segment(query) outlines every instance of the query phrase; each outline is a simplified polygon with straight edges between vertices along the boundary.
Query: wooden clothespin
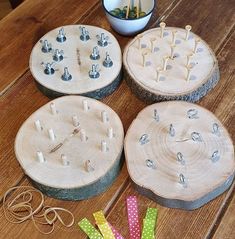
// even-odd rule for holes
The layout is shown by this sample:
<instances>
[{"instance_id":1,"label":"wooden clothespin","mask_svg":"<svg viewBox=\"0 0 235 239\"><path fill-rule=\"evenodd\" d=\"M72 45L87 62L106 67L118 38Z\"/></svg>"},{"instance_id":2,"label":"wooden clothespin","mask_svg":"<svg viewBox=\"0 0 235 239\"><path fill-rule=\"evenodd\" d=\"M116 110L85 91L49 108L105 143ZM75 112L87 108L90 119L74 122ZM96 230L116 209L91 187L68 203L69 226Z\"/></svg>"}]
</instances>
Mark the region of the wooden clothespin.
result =
<instances>
[{"instance_id":1,"label":"wooden clothespin","mask_svg":"<svg viewBox=\"0 0 235 239\"><path fill-rule=\"evenodd\" d=\"M188 67L190 64L191 58L193 57L193 53L189 53L191 54L187 55L187 62L186 66Z\"/></svg>"},{"instance_id":2,"label":"wooden clothespin","mask_svg":"<svg viewBox=\"0 0 235 239\"><path fill-rule=\"evenodd\" d=\"M185 26L186 34L185 40L187 41L189 37L190 32L192 28L191 25L187 25Z\"/></svg>"},{"instance_id":3,"label":"wooden clothespin","mask_svg":"<svg viewBox=\"0 0 235 239\"><path fill-rule=\"evenodd\" d=\"M156 82L159 82L160 77L162 70L162 68L158 67L156 70Z\"/></svg>"},{"instance_id":4,"label":"wooden clothespin","mask_svg":"<svg viewBox=\"0 0 235 239\"><path fill-rule=\"evenodd\" d=\"M161 22L159 25L161 29L161 38L163 38L164 32L165 26L166 28L166 23L165 22Z\"/></svg>"},{"instance_id":5,"label":"wooden clothespin","mask_svg":"<svg viewBox=\"0 0 235 239\"><path fill-rule=\"evenodd\" d=\"M66 155L62 154L61 157L62 164L65 166L69 166L70 165L70 161L68 159Z\"/></svg>"},{"instance_id":6,"label":"wooden clothespin","mask_svg":"<svg viewBox=\"0 0 235 239\"><path fill-rule=\"evenodd\" d=\"M197 51L198 46L200 42L200 39L195 39L195 43L193 53L195 54Z\"/></svg>"},{"instance_id":7,"label":"wooden clothespin","mask_svg":"<svg viewBox=\"0 0 235 239\"><path fill-rule=\"evenodd\" d=\"M172 30L172 45L175 45L176 36L177 30Z\"/></svg>"},{"instance_id":8,"label":"wooden clothespin","mask_svg":"<svg viewBox=\"0 0 235 239\"><path fill-rule=\"evenodd\" d=\"M173 59L174 59L174 53L176 45L174 44L172 44L171 47L171 54L170 58Z\"/></svg>"},{"instance_id":9,"label":"wooden clothespin","mask_svg":"<svg viewBox=\"0 0 235 239\"><path fill-rule=\"evenodd\" d=\"M151 51L153 54L154 50L154 43L156 40L156 38L152 38L150 39L151 45Z\"/></svg>"},{"instance_id":10,"label":"wooden clothespin","mask_svg":"<svg viewBox=\"0 0 235 239\"><path fill-rule=\"evenodd\" d=\"M190 75L191 77L190 73L191 75L192 66L188 65L190 66L185 67L187 68L187 78L186 79L188 83L190 80Z\"/></svg>"},{"instance_id":11,"label":"wooden clothespin","mask_svg":"<svg viewBox=\"0 0 235 239\"><path fill-rule=\"evenodd\" d=\"M166 71L168 60L171 58L169 56L165 56L163 60L164 60L163 63L163 71Z\"/></svg>"},{"instance_id":12,"label":"wooden clothespin","mask_svg":"<svg viewBox=\"0 0 235 239\"><path fill-rule=\"evenodd\" d=\"M143 67L145 67L146 61L146 57L150 52L150 50L148 49L146 49L142 51L143 63Z\"/></svg>"}]
</instances>

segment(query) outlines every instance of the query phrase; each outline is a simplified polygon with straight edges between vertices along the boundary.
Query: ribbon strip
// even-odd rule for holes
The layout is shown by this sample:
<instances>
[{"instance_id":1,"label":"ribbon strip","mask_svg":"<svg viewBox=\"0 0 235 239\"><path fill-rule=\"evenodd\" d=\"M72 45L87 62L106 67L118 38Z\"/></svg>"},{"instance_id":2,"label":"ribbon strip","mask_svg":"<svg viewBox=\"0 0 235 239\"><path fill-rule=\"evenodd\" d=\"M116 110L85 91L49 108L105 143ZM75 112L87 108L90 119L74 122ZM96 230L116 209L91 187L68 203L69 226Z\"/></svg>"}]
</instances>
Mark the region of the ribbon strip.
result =
<instances>
[{"instance_id":1,"label":"ribbon strip","mask_svg":"<svg viewBox=\"0 0 235 239\"><path fill-rule=\"evenodd\" d=\"M98 232L88 220L89 219L85 218L81 220L78 224L80 227L87 235L90 239L103 239L102 235Z\"/></svg>"},{"instance_id":2,"label":"ribbon strip","mask_svg":"<svg viewBox=\"0 0 235 239\"><path fill-rule=\"evenodd\" d=\"M124 239L124 237L113 227L110 223L109 225L111 228L114 235L116 239Z\"/></svg>"},{"instance_id":3,"label":"ribbon strip","mask_svg":"<svg viewBox=\"0 0 235 239\"><path fill-rule=\"evenodd\" d=\"M128 217L129 229L130 239L139 239L141 238L140 233L140 225L138 215L138 209L137 200L136 196L129 196L127 199L127 207Z\"/></svg>"},{"instance_id":4,"label":"ribbon strip","mask_svg":"<svg viewBox=\"0 0 235 239\"><path fill-rule=\"evenodd\" d=\"M115 237L111 228L109 225L109 224L106 219L102 211L99 211L93 214L93 215L96 221L96 223L102 234L104 238L105 239L115 239Z\"/></svg>"},{"instance_id":5,"label":"ribbon strip","mask_svg":"<svg viewBox=\"0 0 235 239\"><path fill-rule=\"evenodd\" d=\"M142 235L141 239L153 239L155 238L154 234L157 219L158 211L156 208L148 208L147 211L145 219L143 221L143 228Z\"/></svg>"}]
</instances>

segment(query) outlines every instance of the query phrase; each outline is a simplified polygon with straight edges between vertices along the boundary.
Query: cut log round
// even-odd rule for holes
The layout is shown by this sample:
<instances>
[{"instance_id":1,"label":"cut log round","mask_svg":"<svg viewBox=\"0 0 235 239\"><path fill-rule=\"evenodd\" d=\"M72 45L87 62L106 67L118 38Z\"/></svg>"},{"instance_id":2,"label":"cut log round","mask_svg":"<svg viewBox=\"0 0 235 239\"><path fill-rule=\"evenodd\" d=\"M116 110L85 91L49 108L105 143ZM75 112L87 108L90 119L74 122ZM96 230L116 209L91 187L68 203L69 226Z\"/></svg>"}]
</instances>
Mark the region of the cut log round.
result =
<instances>
[{"instance_id":1,"label":"cut log round","mask_svg":"<svg viewBox=\"0 0 235 239\"><path fill-rule=\"evenodd\" d=\"M217 59L207 43L194 33L190 33L188 40L185 40L186 30L184 29L172 27L165 27L163 38L161 38L161 29L157 28L149 30L139 35L129 42L125 48L123 56L123 62L125 69L125 78L132 91L141 99L148 103L171 100L183 100L191 102L195 102L208 93L217 83L220 77ZM164 59L169 58L164 69ZM173 46L173 33L176 31ZM195 45L198 40L196 48Z\"/></svg>"},{"instance_id":2,"label":"cut log round","mask_svg":"<svg viewBox=\"0 0 235 239\"><path fill-rule=\"evenodd\" d=\"M64 96L46 104L30 116L21 127L17 135L15 142L15 152L17 159L25 172L37 187L45 194L56 198L68 200L80 200L89 198L106 190L116 178L122 165L122 154L124 133L122 124L118 116L111 108L96 100L79 96Z\"/></svg>"},{"instance_id":3,"label":"cut log round","mask_svg":"<svg viewBox=\"0 0 235 239\"><path fill-rule=\"evenodd\" d=\"M131 178L138 191L165 206L190 210L200 207L227 190L233 181L235 169L234 152L233 144L227 131L215 116L207 110L197 105L190 103L178 101L172 101L153 104L147 107L139 113L137 117L132 123L126 135L124 147L128 170Z\"/></svg>"},{"instance_id":4,"label":"cut log round","mask_svg":"<svg viewBox=\"0 0 235 239\"><path fill-rule=\"evenodd\" d=\"M38 41L31 52L30 63L29 63L31 72L35 79L38 87L44 94L51 98L72 94L75 95L81 95L98 99L100 99L112 93L117 88L121 81L122 77L122 54L119 44L114 36L109 32L101 28L87 25L70 25L57 28L49 32ZM57 39L59 32L62 28L66 38L64 42L58 42ZM67 67L71 78L64 79L63 76L65 67ZM92 70L92 65L99 65L96 70L97 74L89 75ZM106 54L108 54L112 62L113 63L103 64L106 58ZM84 36L89 36L85 41L81 40L82 28L84 32L87 31ZM99 45L99 37L103 34L104 46ZM51 64L52 72L45 70L48 63ZM93 56L91 56L95 47L99 50ZM45 39L47 42L46 46L43 51L42 49L45 43Z\"/></svg>"}]
</instances>

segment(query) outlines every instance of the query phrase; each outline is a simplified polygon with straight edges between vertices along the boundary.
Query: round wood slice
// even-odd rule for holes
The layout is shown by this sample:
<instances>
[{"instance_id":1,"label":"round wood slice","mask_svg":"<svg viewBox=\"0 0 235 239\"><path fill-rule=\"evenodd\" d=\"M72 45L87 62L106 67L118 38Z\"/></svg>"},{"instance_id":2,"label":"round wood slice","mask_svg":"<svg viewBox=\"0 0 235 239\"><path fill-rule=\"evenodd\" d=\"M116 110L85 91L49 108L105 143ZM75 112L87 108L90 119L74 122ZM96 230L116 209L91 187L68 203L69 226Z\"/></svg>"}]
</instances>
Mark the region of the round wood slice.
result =
<instances>
[{"instance_id":1,"label":"round wood slice","mask_svg":"<svg viewBox=\"0 0 235 239\"><path fill-rule=\"evenodd\" d=\"M123 57L123 61L125 68L125 78L132 91L141 99L148 103L171 100L183 100L192 102L196 102L215 86L220 79L218 64L217 60L213 52L204 40L193 33L190 33L188 41L185 40L186 30L184 29L172 27L165 27L163 39L160 37L161 33L161 29L157 28L149 30L139 35L129 42L125 49ZM172 32L177 30L175 41L175 46L173 58L168 60L166 70L163 70L164 64L164 57L171 57L171 47L173 39ZM193 52L196 40L200 40L196 51L191 58L188 66L191 67L189 78L187 78L188 71L187 66L188 61L187 56ZM145 65L143 59L143 54L145 54ZM157 78L157 68L159 73L159 78ZM151 41L154 43L152 48Z\"/></svg>"},{"instance_id":2,"label":"round wood slice","mask_svg":"<svg viewBox=\"0 0 235 239\"><path fill-rule=\"evenodd\" d=\"M112 93L119 85L122 78L122 54L119 44L114 36L110 32L98 27L86 25L70 25L66 26L60 27L49 32L38 41L31 52L30 63L29 63L31 72L35 79L38 87L44 94L51 98L72 94L75 95L81 95L90 97L100 99ZM94 79L90 78L89 73L93 64L98 65L100 75L99 78ZM100 33L104 33L104 37L108 37L108 45L103 47L99 46L97 36L102 34ZM53 56L56 49L64 51L63 60L59 62L53 60ZM84 27L89 33L90 39L86 41L80 40L81 32L80 27ZM52 66L55 71L52 75L48 75L44 73L45 65L47 63L51 63L54 62ZM61 28L63 28L67 40L61 43L56 40L58 33ZM42 50L43 40L47 40L52 46L51 52L45 53ZM64 72L64 67L68 67L69 72L72 76L72 80L66 81L62 80L62 76ZM92 60L90 56L95 46L98 47L100 58L96 60ZM103 63L107 54L108 53L113 63L112 67L105 67Z\"/></svg>"},{"instance_id":3,"label":"round wood slice","mask_svg":"<svg viewBox=\"0 0 235 239\"><path fill-rule=\"evenodd\" d=\"M163 205L169 207L190 210L198 208L216 197L228 189L234 178L235 167L233 143L227 131L215 116L207 110L197 105L190 103L178 101L172 101L153 104L141 111L131 125L126 135L124 147L128 170L131 178L137 190L141 193Z\"/></svg>"},{"instance_id":4,"label":"round wood slice","mask_svg":"<svg viewBox=\"0 0 235 239\"><path fill-rule=\"evenodd\" d=\"M17 159L25 172L33 182L42 192L51 197L68 200L80 200L89 198L104 191L110 186L117 176L122 165L122 155L124 135L123 127L120 119L116 113L108 106L96 100L80 96L65 96L48 103L39 109L28 118L21 127L16 137L15 144L15 152ZM40 162L37 157L37 152L42 152L45 162ZM49 131L52 128L56 139L52 140L49 136ZM80 126L74 125L73 119L76 114ZM101 142L106 141L106 150L102 152ZM39 120L41 127L39 131L35 126L35 121ZM64 165L62 155L66 156L69 165ZM51 110L51 105L53 101L56 112ZM107 133L110 128L112 128L112 137ZM85 140L82 140L82 133L85 129ZM53 151L62 141L63 145ZM106 121L103 121L102 114L106 115ZM71 135L76 129L80 130L76 134ZM88 159L90 162L88 171L87 165ZM83 108L86 103L88 108Z\"/></svg>"}]
</instances>

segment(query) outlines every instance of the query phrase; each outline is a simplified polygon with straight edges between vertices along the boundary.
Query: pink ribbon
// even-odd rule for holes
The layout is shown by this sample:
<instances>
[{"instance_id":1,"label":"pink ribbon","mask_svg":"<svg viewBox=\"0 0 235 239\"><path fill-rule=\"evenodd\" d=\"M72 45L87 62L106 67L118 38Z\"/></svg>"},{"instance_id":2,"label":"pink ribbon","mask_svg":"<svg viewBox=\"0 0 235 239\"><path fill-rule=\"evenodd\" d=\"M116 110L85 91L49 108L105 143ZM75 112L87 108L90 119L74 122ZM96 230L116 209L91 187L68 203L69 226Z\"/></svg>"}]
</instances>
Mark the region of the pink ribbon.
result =
<instances>
[{"instance_id":1,"label":"pink ribbon","mask_svg":"<svg viewBox=\"0 0 235 239\"><path fill-rule=\"evenodd\" d=\"M129 229L130 239L140 239L141 237L140 229L140 225L138 215L138 209L137 200L136 196L129 196L127 199L127 207L128 217Z\"/></svg>"},{"instance_id":2,"label":"pink ribbon","mask_svg":"<svg viewBox=\"0 0 235 239\"><path fill-rule=\"evenodd\" d=\"M110 223L109 226L110 226L113 233L115 237L115 239L124 239L124 237L113 227Z\"/></svg>"}]
</instances>

